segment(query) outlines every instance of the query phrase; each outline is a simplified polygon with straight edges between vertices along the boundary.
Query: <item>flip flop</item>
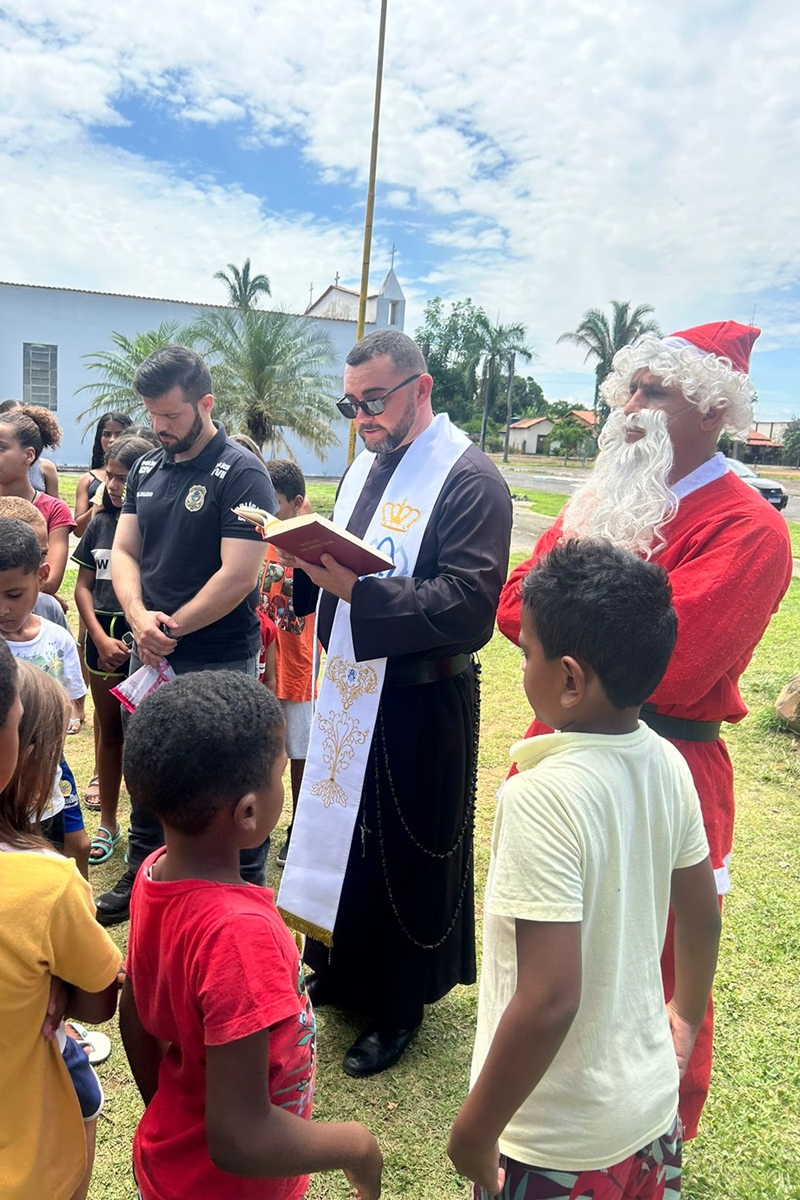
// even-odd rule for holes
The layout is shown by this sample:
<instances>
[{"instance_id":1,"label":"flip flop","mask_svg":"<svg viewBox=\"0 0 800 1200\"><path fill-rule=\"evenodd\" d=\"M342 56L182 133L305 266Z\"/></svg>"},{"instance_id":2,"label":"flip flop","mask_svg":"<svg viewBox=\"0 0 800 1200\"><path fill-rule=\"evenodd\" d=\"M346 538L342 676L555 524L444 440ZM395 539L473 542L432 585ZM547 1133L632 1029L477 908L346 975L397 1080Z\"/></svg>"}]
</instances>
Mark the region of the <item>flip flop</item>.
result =
<instances>
[{"instance_id":1,"label":"flip flop","mask_svg":"<svg viewBox=\"0 0 800 1200\"><path fill-rule=\"evenodd\" d=\"M112 856L117 845L121 838L121 828L118 823L116 833L112 832L102 825L98 827L97 831L90 841L89 867L99 865L108 861ZM102 850L101 854L93 856L92 851L96 849Z\"/></svg>"},{"instance_id":2,"label":"flip flop","mask_svg":"<svg viewBox=\"0 0 800 1200\"><path fill-rule=\"evenodd\" d=\"M85 1051L91 1065L94 1066L107 1060L111 1053L111 1042L107 1035L98 1030L88 1031L72 1019L65 1023L78 1035L76 1039Z\"/></svg>"},{"instance_id":3,"label":"flip flop","mask_svg":"<svg viewBox=\"0 0 800 1200\"><path fill-rule=\"evenodd\" d=\"M67 723L67 737L74 737L76 733L80 733L81 727L86 721L86 717L71 717Z\"/></svg>"},{"instance_id":4,"label":"flip flop","mask_svg":"<svg viewBox=\"0 0 800 1200\"><path fill-rule=\"evenodd\" d=\"M99 780L97 775L94 775L91 780L84 795L84 804L87 810L92 811L101 811Z\"/></svg>"}]
</instances>

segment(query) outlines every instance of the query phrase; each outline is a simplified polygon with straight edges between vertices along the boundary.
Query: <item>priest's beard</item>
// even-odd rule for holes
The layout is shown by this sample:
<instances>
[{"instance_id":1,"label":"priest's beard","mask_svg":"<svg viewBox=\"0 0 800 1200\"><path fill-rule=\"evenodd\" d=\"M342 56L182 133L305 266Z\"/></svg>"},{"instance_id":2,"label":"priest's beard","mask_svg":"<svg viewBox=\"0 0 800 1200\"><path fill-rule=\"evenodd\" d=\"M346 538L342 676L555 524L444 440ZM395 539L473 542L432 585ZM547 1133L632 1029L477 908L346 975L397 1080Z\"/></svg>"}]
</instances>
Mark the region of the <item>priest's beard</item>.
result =
<instances>
[{"instance_id":1,"label":"priest's beard","mask_svg":"<svg viewBox=\"0 0 800 1200\"><path fill-rule=\"evenodd\" d=\"M563 522L564 536L601 538L648 558L663 547L665 540L661 533L662 527L676 514L678 502L667 483L674 456L665 413L659 410L646 410L628 416L620 408L610 414L599 440L599 452L590 478L574 495L565 509ZM633 442L626 442L625 435L627 429L643 429L644 436Z\"/></svg>"}]
</instances>

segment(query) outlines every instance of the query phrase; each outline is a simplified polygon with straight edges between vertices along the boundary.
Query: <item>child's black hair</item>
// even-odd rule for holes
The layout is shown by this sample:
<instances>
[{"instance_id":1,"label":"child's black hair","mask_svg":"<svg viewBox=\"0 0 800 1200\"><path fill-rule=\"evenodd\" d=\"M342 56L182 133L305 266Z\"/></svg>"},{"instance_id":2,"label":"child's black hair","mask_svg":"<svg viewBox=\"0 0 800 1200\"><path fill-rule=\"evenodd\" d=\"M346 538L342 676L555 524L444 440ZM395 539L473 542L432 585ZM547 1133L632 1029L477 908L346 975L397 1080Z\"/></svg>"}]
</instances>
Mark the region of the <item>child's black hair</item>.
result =
<instances>
[{"instance_id":1,"label":"child's black hair","mask_svg":"<svg viewBox=\"0 0 800 1200\"><path fill-rule=\"evenodd\" d=\"M0 571L21 570L26 574L38 573L42 563L42 553L37 536L31 526L17 518L3 517L0 521Z\"/></svg>"},{"instance_id":2,"label":"child's black hair","mask_svg":"<svg viewBox=\"0 0 800 1200\"><path fill-rule=\"evenodd\" d=\"M16 440L22 448L34 448L34 462L39 458L44 448L58 447L61 441L62 431L57 420L50 411L38 406L23 405L6 411L2 414L2 424L12 428Z\"/></svg>"},{"instance_id":3,"label":"child's black hair","mask_svg":"<svg viewBox=\"0 0 800 1200\"><path fill-rule=\"evenodd\" d=\"M102 414L97 423L92 447L90 463L90 470L95 470L104 466L105 462L105 453L103 449L102 440L103 431L110 421L123 427L126 431L133 424L132 419L129 415L121 412L112 411Z\"/></svg>"},{"instance_id":4,"label":"child's black hair","mask_svg":"<svg viewBox=\"0 0 800 1200\"><path fill-rule=\"evenodd\" d=\"M677 637L677 617L672 604L672 590L666 570L604 540L573 539L556 545L529 573L522 583L522 606L531 619L547 660L569 655L585 662L596 674L610 702L619 709L641 705L658 685L667 667Z\"/></svg>"},{"instance_id":5,"label":"child's black hair","mask_svg":"<svg viewBox=\"0 0 800 1200\"><path fill-rule=\"evenodd\" d=\"M149 694L131 717L125 739L123 769L129 793L166 825L188 835L199 835L207 829L215 813L227 805L233 808L243 795L266 786L284 741L284 719L280 703L263 684L234 671L201 671L178 677Z\"/></svg>"},{"instance_id":6,"label":"child's black hair","mask_svg":"<svg viewBox=\"0 0 800 1200\"><path fill-rule=\"evenodd\" d=\"M134 425L125 430L125 436L135 436L141 438L147 442L149 448L161 448L161 442L154 430L150 426L144 425Z\"/></svg>"},{"instance_id":7,"label":"child's black hair","mask_svg":"<svg viewBox=\"0 0 800 1200\"><path fill-rule=\"evenodd\" d=\"M296 463L287 459L272 459L265 463L275 491L283 494L290 503L298 496L306 497L306 485L303 473Z\"/></svg>"},{"instance_id":8,"label":"child's black hair","mask_svg":"<svg viewBox=\"0 0 800 1200\"><path fill-rule=\"evenodd\" d=\"M18 691L17 672L17 663L5 639L0 637L0 727L4 726Z\"/></svg>"},{"instance_id":9,"label":"child's black hair","mask_svg":"<svg viewBox=\"0 0 800 1200\"><path fill-rule=\"evenodd\" d=\"M105 456L104 462L106 466L113 460L130 469L138 459L151 452L153 447L149 441L139 436L131 434L127 428L114 442ZM105 512L118 516L120 511L113 504L105 488L102 499L102 507Z\"/></svg>"}]
</instances>

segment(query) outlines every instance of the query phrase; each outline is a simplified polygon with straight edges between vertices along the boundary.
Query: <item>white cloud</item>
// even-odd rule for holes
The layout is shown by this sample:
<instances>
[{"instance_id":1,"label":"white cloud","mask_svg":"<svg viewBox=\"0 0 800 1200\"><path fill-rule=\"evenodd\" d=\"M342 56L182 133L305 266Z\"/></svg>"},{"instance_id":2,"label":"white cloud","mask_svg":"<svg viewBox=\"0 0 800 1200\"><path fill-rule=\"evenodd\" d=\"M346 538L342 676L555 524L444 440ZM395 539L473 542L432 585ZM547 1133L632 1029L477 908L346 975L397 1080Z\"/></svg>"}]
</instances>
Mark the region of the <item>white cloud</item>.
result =
<instances>
[{"instance_id":1,"label":"white cloud","mask_svg":"<svg viewBox=\"0 0 800 1200\"><path fill-rule=\"evenodd\" d=\"M265 216L256 198L237 190L172 176L166 164L146 164L134 156L75 142L65 159L32 156L17 164L0 156L0 175L5 176L0 223L0 259L3 279L209 302L221 301L220 285L212 280L213 272L229 261L240 262L249 254L256 265L267 267L276 299L298 312L307 306L309 284L315 280L318 290L345 263L358 261L361 234L306 215L287 218Z\"/></svg>"},{"instance_id":2,"label":"white cloud","mask_svg":"<svg viewBox=\"0 0 800 1200\"><path fill-rule=\"evenodd\" d=\"M409 296L407 327L413 328L432 289L452 298L470 295L492 313L526 322L545 370L583 369L580 354L554 345L559 332L576 325L584 309L618 298L652 302L665 328L729 316L748 320L755 299L770 329L761 346L800 346L796 298L800 269L800 150L796 134L800 29L790 0L764 0L750 7L716 3L641 6L636 0L543 0L534 10L516 0L442 0L421 10L416 0L394 0L389 14L379 163L378 262L395 239ZM302 309L310 281L359 272L361 212L367 168L378 17L376 0L245 3L218 7L180 0L143 0L135 7L120 0L6 0L0 31L0 134L3 140L0 242L6 278L213 299L208 275L221 263L250 256L273 277L276 293ZM353 206L339 221L313 213L299 196L294 217L265 215L257 198L207 180L182 178L175 165L148 162L92 144L92 129L120 121L116 106L129 94L152 98L180 120L219 125L235 119L240 145L297 144L320 183L353 183ZM411 234L403 223L409 208L427 220Z\"/></svg>"}]
</instances>

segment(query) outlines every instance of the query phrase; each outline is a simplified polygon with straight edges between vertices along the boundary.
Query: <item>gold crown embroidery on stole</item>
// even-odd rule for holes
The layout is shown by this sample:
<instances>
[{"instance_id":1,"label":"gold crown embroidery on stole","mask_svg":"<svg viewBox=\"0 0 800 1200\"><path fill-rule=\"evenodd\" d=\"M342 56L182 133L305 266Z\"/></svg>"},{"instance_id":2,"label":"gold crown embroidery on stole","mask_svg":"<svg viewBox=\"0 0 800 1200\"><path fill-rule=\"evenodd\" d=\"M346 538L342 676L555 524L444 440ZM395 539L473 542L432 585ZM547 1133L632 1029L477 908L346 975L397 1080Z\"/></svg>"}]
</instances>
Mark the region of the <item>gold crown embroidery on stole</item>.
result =
<instances>
[{"instance_id":1,"label":"gold crown embroidery on stole","mask_svg":"<svg viewBox=\"0 0 800 1200\"><path fill-rule=\"evenodd\" d=\"M405 534L421 515L419 510L407 504L405 497L401 502L386 502L382 508L382 527Z\"/></svg>"}]
</instances>

